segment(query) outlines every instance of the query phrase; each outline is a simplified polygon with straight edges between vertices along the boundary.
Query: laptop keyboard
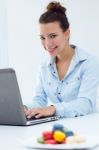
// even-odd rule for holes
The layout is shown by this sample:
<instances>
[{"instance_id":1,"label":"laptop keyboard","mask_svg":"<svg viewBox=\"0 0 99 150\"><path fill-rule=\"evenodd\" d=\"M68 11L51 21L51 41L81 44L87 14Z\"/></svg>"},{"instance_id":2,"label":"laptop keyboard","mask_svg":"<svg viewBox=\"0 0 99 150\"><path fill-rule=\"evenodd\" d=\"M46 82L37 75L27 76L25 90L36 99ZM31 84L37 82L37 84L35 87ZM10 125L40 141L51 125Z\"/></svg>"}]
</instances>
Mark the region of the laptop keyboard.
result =
<instances>
[{"instance_id":1,"label":"laptop keyboard","mask_svg":"<svg viewBox=\"0 0 99 150\"><path fill-rule=\"evenodd\" d=\"M36 118L34 115L33 117L29 118L25 118L28 120L26 121L36 120L40 119L39 120L43 118L47 118L45 117Z\"/></svg>"},{"instance_id":2,"label":"laptop keyboard","mask_svg":"<svg viewBox=\"0 0 99 150\"><path fill-rule=\"evenodd\" d=\"M27 125L33 124L37 124L46 122L58 120L60 118L57 116L48 116L50 117L46 116L48 117L43 117L37 118L33 117L31 118L27 118Z\"/></svg>"}]
</instances>

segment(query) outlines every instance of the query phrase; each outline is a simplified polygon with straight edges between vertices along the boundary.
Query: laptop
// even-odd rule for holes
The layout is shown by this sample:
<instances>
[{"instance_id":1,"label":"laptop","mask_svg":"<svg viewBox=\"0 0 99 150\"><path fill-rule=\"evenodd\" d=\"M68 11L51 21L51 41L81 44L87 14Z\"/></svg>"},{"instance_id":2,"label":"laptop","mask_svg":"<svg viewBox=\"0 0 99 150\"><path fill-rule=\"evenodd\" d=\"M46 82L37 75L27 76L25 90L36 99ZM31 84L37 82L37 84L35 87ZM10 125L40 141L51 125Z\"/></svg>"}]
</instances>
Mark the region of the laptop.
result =
<instances>
[{"instance_id":1,"label":"laptop","mask_svg":"<svg viewBox=\"0 0 99 150\"><path fill-rule=\"evenodd\" d=\"M0 69L0 125L25 125L23 126L38 124L38 123L42 123L57 120L58 118L58 116L53 116L40 118L36 119L35 117L30 120L27 120L26 115L25 117L24 109L20 92L17 80L16 74L14 69L10 68L6 69Z\"/></svg>"}]
</instances>

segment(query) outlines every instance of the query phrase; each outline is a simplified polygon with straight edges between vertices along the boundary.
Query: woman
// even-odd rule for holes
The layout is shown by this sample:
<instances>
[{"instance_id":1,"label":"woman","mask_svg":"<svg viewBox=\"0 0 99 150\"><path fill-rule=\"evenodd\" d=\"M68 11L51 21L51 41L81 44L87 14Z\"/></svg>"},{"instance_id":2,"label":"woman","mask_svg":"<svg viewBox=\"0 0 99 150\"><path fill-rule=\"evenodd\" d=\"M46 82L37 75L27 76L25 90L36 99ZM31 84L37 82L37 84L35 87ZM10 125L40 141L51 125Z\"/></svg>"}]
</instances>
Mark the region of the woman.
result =
<instances>
[{"instance_id":1,"label":"woman","mask_svg":"<svg viewBox=\"0 0 99 150\"><path fill-rule=\"evenodd\" d=\"M96 96L97 88L99 81L99 65L96 59L92 56L80 49L76 46L72 45L69 44L70 34L69 24L68 19L65 13L66 9L66 8L62 6L59 2L50 2L47 7L47 11L41 15L39 20L40 26L40 38L43 46L46 52L48 52L51 57L50 61L49 61L41 66L38 75L38 79L34 98L33 99L33 105L31 109L25 110L25 112L28 118L32 118L30 117L34 116L37 118L45 116L50 116L55 114L61 117L75 117L85 115L94 112L96 108ZM48 105L48 98L54 104L49 106Z\"/></svg>"}]
</instances>

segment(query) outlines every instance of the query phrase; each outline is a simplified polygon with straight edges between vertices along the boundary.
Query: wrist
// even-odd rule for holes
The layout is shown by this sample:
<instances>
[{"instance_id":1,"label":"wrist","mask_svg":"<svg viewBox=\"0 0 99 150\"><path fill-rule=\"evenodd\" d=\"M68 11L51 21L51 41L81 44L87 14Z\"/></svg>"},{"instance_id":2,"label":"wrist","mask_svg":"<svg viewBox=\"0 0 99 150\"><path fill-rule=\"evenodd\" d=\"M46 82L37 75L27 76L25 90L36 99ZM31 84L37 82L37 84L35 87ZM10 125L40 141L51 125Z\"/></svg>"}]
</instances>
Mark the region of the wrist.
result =
<instances>
[{"instance_id":1,"label":"wrist","mask_svg":"<svg viewBox=\"0 0 99 150\"><path fill-rule=\"evenodd\" d=\"M55 115L56 111L56 109L54 105L51 105L49 106L51 110L51 115Z\"/></svg>"}]
</instances>

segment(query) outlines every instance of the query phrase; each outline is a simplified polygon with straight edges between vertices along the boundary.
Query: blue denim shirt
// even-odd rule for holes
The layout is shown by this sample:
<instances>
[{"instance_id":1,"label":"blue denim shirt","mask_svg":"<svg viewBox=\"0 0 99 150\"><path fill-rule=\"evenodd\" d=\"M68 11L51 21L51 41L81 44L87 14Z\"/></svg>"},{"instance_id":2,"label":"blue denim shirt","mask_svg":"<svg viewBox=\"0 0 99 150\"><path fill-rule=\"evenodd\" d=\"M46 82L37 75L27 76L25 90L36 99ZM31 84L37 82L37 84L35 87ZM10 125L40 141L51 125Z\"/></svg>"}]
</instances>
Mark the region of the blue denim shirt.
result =
<instances>
[{"instance_id":1,"label":"blue denim shirt","mask_svg":"<svg viewBox=\"0 0 99 150\"><path fill-rule=\"evenodd\" d=\"M81 49L77 47L75 47L75 53L70 64L69 68L67 72L62 80L59 80L55 62L55 59L52 59L46 63L42 64L38 73L37 82L37 84L35 90L35 94L33 98L33 103L32 107L46 107L48 104L48 99L50 99L50 100L56 108L56 115L60 116L61 117L73 117L78 116L85 115L94 111L95 111L96 107L96 99L97 87L99 83L99 64L96 58L96 57L89 55L88 53Z\"/></svg>"}]
</instances>

